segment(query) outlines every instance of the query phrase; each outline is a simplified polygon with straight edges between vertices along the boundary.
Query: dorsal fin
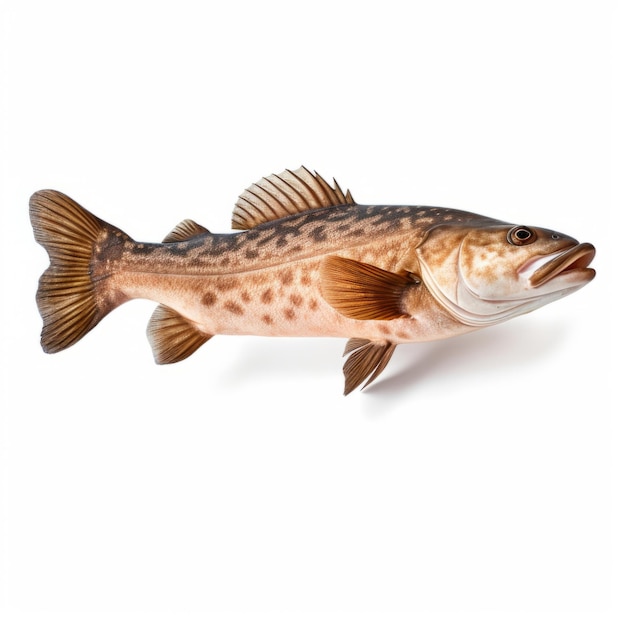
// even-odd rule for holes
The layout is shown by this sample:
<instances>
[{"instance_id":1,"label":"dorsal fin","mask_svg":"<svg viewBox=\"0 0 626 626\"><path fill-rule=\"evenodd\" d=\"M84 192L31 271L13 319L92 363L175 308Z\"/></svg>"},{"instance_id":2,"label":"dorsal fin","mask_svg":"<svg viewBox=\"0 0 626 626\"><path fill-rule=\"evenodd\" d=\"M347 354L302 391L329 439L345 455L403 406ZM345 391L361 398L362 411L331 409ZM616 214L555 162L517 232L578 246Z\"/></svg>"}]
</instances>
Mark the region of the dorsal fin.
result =
<instances>
[{"instance_id":1,"label":"dorsal fin","mask_svg":"<svg viewBox=\"0 0 626 626\"><path fill-rule=\"evenodd\" d=\"M186 219L181 222L163 239L163 243L173 243L188 240L198 235L210 233L209 230L190 219Z\"/></svg>"},{"instance_id":2,"label":"dorsal fin","mask_svg":"<svg viewBox=\"0 0 626 626\"><path fill-rule=\"evenodd\" d=\"M273 174L262 179L245 190L239 197L234 209L232 219L232 228L244 230L260 224L312 209L355 204L349 190L344 193L333 178L334 187L330 186L317 172L313 173L302 166L295 171L287 170L280 174Z\"/></svg>"}]
</instances>

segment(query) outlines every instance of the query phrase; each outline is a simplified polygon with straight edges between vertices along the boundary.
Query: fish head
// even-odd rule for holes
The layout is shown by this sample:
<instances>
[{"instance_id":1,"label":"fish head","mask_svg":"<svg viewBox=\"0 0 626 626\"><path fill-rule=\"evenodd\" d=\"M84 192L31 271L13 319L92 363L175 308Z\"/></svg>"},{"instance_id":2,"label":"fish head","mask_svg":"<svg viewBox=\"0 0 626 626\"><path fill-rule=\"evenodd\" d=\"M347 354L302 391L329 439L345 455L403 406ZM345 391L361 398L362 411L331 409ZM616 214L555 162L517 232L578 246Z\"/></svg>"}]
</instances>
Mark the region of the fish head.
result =
<instances>
[{"instance_id":1,"label":"fish head","mask_svg":"<svg viewBox=\"0 0 626 626\"><path fill-rule=\"evenodd\" d=\"M470 326L490 325L531 311L574 292L592 280L596 272L588 266L595 256L595 248L590 243L580 243L574 238L548 229L518 225L497 223L477 225L473 227L440 227L432 230L417 250L423 280L430 292L456 319Z\"/></svg>"}]
</instances>

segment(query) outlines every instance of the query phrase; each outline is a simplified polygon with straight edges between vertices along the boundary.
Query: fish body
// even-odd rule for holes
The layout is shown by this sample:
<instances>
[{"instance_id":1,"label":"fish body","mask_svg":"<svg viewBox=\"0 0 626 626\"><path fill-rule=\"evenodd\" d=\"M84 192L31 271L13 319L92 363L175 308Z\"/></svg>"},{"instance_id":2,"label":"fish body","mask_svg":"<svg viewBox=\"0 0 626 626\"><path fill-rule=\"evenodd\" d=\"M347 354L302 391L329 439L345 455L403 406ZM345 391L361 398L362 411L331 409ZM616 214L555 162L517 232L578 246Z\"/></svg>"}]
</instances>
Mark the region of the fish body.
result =
<instances>
[{"instance_id":1,"label":"fish body","mask_svg":"<svg viewBox=\"0 0 626 626\"><path fill-rule=\"evenodd\" d=\"M336 183L331 187L321 176L302 168L262 179L241 194L233 212L233 228L241 232L214 234L189 219L182 222L160 243L141 243L101 220L60 192L45 190L31 196L30 213L36 239L49 251L50 266L40 279L37 301L43 318L42 345L46 352L57 352L75 343L113 309L130 299L145 298L159 303L147 327L156 362L172 363L186 358L214 335L307 336L346 337L345 393L374 380L386 365L398 343L436 340L458 335L514 317L575 291L593 278L595 272L588 267L595 253L594 247L552 230L515 225L464 211L437 207L363 205L355 203L349 191L345 194Z\"/></svg>"}]
</instances>

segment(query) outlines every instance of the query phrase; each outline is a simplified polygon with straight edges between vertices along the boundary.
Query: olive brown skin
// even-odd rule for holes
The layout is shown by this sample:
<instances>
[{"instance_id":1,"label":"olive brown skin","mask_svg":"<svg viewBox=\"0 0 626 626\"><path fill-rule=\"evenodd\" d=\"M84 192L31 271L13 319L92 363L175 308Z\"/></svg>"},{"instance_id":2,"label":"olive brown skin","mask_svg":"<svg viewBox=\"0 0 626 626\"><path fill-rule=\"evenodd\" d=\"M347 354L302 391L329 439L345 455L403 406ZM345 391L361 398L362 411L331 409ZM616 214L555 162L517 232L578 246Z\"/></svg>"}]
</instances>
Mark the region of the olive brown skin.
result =
<instances>
[{"instance_id":1,"label":"olive brown skin","mask_svg":"<svg viewBox=\"0 0 626 626\"><path fill-rule=\"evenodd\" d=\"M31 197L30 213L36 239L49 251L50 265L40 279L37 300L43 320L42 345L46 352L58 352L76 343L113 309L132 298L147 298L158 304L147 328L156 363L172 363L188 357L215 334L347 337L346 394L364 381L367 385L383 370L396 344L443 339L521 315L574 291L593 279L594 271L588 267L595 252L593 247L551 230L506 223L472 213L447 208L404 205L360 205L351 196L304 167L260 180L241 194L233 214L233 227L241 231L216 235L191 220L184 220L159 243L139 242L95 216L60 191L44 190Z\"/></svg>"}]
</instances>

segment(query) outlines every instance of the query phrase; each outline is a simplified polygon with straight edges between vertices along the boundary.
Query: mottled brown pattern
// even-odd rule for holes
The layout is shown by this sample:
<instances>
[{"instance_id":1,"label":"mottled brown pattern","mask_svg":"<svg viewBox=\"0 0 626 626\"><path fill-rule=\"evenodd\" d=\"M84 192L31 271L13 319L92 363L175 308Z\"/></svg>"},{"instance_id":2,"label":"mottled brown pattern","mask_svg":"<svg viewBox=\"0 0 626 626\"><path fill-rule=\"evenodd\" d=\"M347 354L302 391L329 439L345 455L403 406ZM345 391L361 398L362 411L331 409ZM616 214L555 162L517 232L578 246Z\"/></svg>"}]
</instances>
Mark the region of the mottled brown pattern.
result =
<instances>
[{"instance_id":1,"label":"mottled brown pattern","mask_svg":"<svg viewBox=\"0 0 626 626\"><path fill-rule=\"evenodd\" d=\"M149 264L152 271L159 271L159 266L170 272L176 271L183 275L222 275L259 270L272 267L279 269L281 265L337 252L342 249L371 247L370 254L375 257L384 246L393 248L394 254L401 256L405 252L398 245L417 245L430 226L445 219L449 225L462 225L478 228L487 223L498 223L488 218L457 210L414 206L377 206L353 205L310 210L293 216L260 224L251 231L228 234L205 234L188 241L163 244L145 244L141 250L135 242L124 248L126 264ZM295 276L285 273L278 277L285 285L291 284Z\"/></svg>"},{"instance_id":2,"label":"mottled brown pattern","mask_svg":"<svg viewBox=\"0 0 626 626\"><path fill-rule=\"evenodd\" d=\"M239 282L236 278L228 276L220 277L216 279L216 284L219 290L224 291L229 291L235 289L239 286Z\"/></svg>"},{"instance_id":3,"label":"mottled brown pattern","mask_svg":"<svg viewBox=\"0 0 626 626\"><path fill-rule=\"evenodd\" d=\"M288 286L292 284L294 279L294 275L292 269L287 269L279 272L278 276L280 280L283 285Z\"/></svg>"},{"instance_id":4,"label":"mottled brown pattern","mask_svg":"<svg viewBox=\"0 0 626 626\"><path fill-rule=\"evenodd\" d=\"M291 293L289 298L291 303L296 307L302 306L301 305L303 301L303 297L299 294L295 293Z\"/></svg>"},{"instance_id":5,"label":"mottled brown pattern","mask_svg":"<svg viewBox=\"0 0 626 626\"><path fill-rule=\"evenodd\" d=\"M283 311L285 319L290 320L296 319L295 318L296 314L293 308L284 308Z\"/></svg>"},{"instance_id":6,"label":"mottled brown pattern","mask_svg":"<svg viewBox=\"0 0 626 626\"><path fill-rule=\"evenodd\" d=\"M231 300L224 302L224 308L230 312L236 315L243 315L244 313L244 309L237 303Z\"/></svg>"},{"instance_id":7,"label":"mottled brown pattern","mask_svg":"<svg viewBox=\"0 0 626 626\"><path fill-rule=\"evenodd\" d=\"M273 290L271 288L267 288L261 295L261 302L264 304L270 304L273 302L274 296Z\"/></svg>"},{"instance_id":8,"label":"mottled brown pattern","mask_svg":"<svg viewBox=\"0 0 626 626\"><path fill-rule=\"evenodd\" d=\"M216 302L217 300L217 296L212 292L208 292L206 293L205 293L201 300L202 304L208 307L209 307L213 306Z\"/></svg>"}]
</instances>

